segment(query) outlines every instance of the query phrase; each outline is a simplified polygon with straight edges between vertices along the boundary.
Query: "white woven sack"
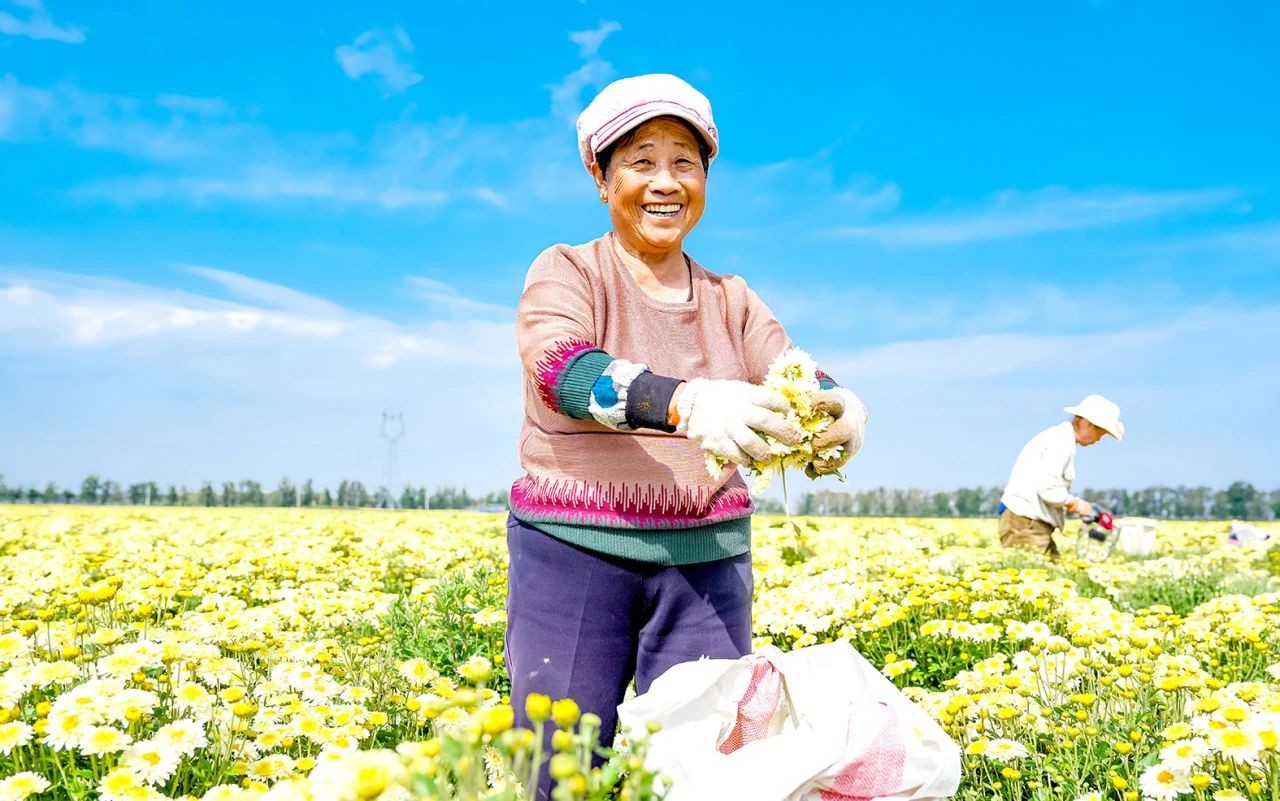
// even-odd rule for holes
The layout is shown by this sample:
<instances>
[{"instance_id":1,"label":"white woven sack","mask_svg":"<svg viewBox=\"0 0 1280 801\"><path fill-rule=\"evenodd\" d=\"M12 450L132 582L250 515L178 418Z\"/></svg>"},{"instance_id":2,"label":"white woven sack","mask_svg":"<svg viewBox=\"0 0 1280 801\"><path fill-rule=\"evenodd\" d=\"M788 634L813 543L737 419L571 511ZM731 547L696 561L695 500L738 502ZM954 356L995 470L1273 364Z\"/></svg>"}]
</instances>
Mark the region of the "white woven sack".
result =
<instances>
[{"instance_id":1,"label":"white woven sack","mask_svg":"<svg viewBox=\"0 0 1280 801\"><path fill-rule=\"evenodd\" d=\"M941 728L844 641L783 653L771 646L740 660L702 660L675 666L653 683L650 691L623 704L618 711L624 732L633 737L644 731L648 720L661 724L661 730L650 738L649 765L672 780L668 801L700 801L711 798L750 801L851 801L855 799L893 799L922 801L950 797L959 786L960 751Z\"/></svg>"}]
</instances>

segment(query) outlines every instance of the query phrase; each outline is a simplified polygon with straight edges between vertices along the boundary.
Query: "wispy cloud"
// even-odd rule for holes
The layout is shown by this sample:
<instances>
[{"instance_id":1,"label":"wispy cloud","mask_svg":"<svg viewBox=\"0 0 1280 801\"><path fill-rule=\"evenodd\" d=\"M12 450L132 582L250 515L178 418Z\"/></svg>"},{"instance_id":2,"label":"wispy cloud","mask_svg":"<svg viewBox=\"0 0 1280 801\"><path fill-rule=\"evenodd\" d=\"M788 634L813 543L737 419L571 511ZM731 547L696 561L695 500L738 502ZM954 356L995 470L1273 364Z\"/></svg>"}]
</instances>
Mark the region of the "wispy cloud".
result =
<instances>
[{"instance_id":1,"label":"wispy cloud","mask_svg":"<svg viewBox=\"0 0 1280 801\"><path fill-rule=\"evenodd\" d=\"M220 98L196 97L177 94L161 94L156 99L156 104L162 108L181 113L187 113L208 118L225 117L234 115L230 105L224 100Z\"/></svg>"},{"instance_id":2,"label":"wispy cloud","mask_svg":"<svg viewBox=\"0 0 1280 801\"><path fill-rule=\"evenodd\" d=\"M278 475L311 476L328 483L355 476L376 485L380 462L376 424L381 410L404 411L409 435L402 448L402 475L408 482L495 489L516 475L515 448L522 395L513 324L443 283L429 283L430 290L455 301L448 313L422 313L410 323L355 311L325 298L215 267L185 266L181 271L210 281L209 291L186 291L60 272L0 267L0 376L19 382L24 391L0 396L0 432L10 453L25 453L21 469L46 480L75 481L85 472L99 471L123 481L157 478L181 483L244 477L273 482ZM58 420L56 425L30 426L32 420ZM70 413L72 398L81 412Z\"/></svg>"},{"instance_id":3,"label":"wispy cloud","mask_svg":"<svg viewBox=\"0 0 1280 801\"><path fill-rule=\"evenodd\" d=\"M11 73L0 78L0 141L38 141L48 139L64 139L84 149L115 152L152 161L165 162L200 159L213 155L239 150L243 158L246 154L244 147L251 139L262 135L262 131L230 120L210 120L191 116L191 103L178 101L175 96L161 96L160 102L150 103L136 98L90 92L66 82L47 88L23 84Z\"/></svg>"},{"instance_id":4,"label":"wispy cloud","mask_svg":"<svg viewBox=\"0 0 1280 801\"><path fill-rule=\"evenodd\" d=\"M402 93L422 80L422 76L416 72L409 59L413 51L413 45L408 35L398 24L389 29L375 28L366 31L359 35L352 44L339 46L335 52L338 63L349 78L357 80L367 75L375 76L386 95Z\"/></svg>"},{"instance_id":5,"label":"wispy cloud","mask_svg":"<svg viewBox=\"0 0 1280 801\"><path fill-rule=\"evenodd\" d=\"M922 216L899 222L838 226L830 232L841 237L869 240L896 247L924 247L1015 238L1053 232L1104 227L1151 218L1196 212L1219 207L1239 197L1240 191L1233 188L1170 191L1100 190L1073 192L1061 187L1050 187L1033 192L1007 191L999 193L982 209Z\"/></svg>"},{"instance_id":6,"label":"wispy cloud","mask_svg":"<svg viewBox=\"0 0 1280 801\"><path fill-rule=\"evenodd\" d=\"M596 29L584 31L570 32L569 39L579 46L580 56L585 59L591 59L596 57L601 46L609 35L622 29L621 25L614 21L604 21Z\"/></svg>"},{"instance_id":7,"label":"wispy cloud","mask_svg":"<svg viewBox=\"0 0 1280 801\"><path fill-rule=\"evenodd\" d=\"M78 45L86 40L84 30L72 25L64 26L56 24L52 19L39 0L8 0L7 5L25 12L24 17L20 18L9 11L0 10L0 34L28 37L32 39L54 41Z\"/></svg>"},{"instance_id":8,"label":"wispy cloud","mask_svg":"<svg viewBox=\"0 0 1280 801\"><path fill-rule=\"evenodd\" d=\"M599 49L609 35L621 29L621 24L611 21L604 21L595 29L569 33L569 39L579 46L579 52L585 63L558 82L548 87L552 97L552 117L558 120L573 121L582 108L581 93L587 86L600 88L615 74L612 65L607 61L599 57Z\"/></svg>"},{"instance_id":9,"label":"wispy cloud","mask_svg":"<svg viewBox=\"0 0 1280 801\"><path fill-rule=\"evenodd\" d=\"M487 318L495 317L502 319L513 320L516 312L513 307L479 301L463 296L452 286L439 280L424 276L410 276L406 279L412 293L428 303L429 307L449 315L481 316Z\"/></svg>"},{"instance_id":10,"label":"wispy cloud","mask_svg":"<svg viewBox=\"0 0 1280 801\"><path fill-rule=\"evenodd\" d=\"M71 274L0 267L0 331L4 331L10 346L46 351L64 348L112 348L126 343L151 342L176 349L198 343L258 348L280 340L308 340L333 349L332 339L341 338L343 346L331 353L338 361L347 357L349 366L385 369L406 358L421 354L447 363L468 362L493 365L495 359L510 355L511 321L490 322L491 314L463 316L454 313L407 325L349 310L332 301L235 272L197 265L179 265L177 269L207 280L229 293L232 299ZM416 277L411 281L451 300L454 311L491 312L499 307L468 299L446 284ZM487 332L471 344L456 342L446 332L456 324Z\"/></svg>"}]
</instances>

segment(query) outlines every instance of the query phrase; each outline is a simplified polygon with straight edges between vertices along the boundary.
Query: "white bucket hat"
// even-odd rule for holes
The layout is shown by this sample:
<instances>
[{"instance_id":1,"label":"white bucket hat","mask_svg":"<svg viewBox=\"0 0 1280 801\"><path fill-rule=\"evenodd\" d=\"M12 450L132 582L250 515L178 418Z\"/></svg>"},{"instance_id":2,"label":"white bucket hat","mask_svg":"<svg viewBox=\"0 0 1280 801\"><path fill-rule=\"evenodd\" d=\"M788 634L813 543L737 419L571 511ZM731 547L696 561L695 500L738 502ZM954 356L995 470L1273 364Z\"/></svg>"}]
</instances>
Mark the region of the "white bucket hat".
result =
<instances>
[{"instance_id":1,"label":"white bucket hat","mask_svg":"<svg viewBox=\"0 0 1280 801\"><path fill-rule=\"evenodd\" d=\"M1118 441L1122 440L1124 432L1124 425L1120 420L1120 408L1116 403L1100 395L1092 394L1087 396L1077 405L1064 407L1065 412L1084 418L1113 436Z\"/></svg>"},{"instance_id":2,"label":"white bucket hat","mask_svg":"<svg viewBox=\"0 0 1280 801\"><path fill-rule=\"evenodd\" d=\"M596 154L628 132L646 121L661 116L674 116L689 123L708 145L708 164L718 153L718 133L712 115L710 102L703 94L679 77L668 74L648 74L616 80L605 87L580 114L577 120L578 143L583 164L589 172L596 159Z\"/></svg>"}]
</instances>

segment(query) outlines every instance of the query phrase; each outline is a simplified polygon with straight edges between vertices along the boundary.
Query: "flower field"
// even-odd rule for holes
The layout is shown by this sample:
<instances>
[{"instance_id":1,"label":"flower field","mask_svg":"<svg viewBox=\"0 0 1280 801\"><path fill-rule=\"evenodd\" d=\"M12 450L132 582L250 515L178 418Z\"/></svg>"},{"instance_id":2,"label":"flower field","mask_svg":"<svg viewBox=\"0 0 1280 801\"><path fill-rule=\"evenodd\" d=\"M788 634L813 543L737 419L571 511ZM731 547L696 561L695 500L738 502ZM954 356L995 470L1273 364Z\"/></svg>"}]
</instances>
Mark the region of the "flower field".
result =
<instances>
[{"instance_id":1,"label":"flower field","mask_svg":"<svg viewBox=\"0 0 1280 801\"><path fill-rule=\"evenodd\" d=\"M535 769L551 770L569 798L653 798L639 759L623 754L596 771L586 761L594 718L561 699L533 698L537 717L558 731L548 765L535 736L512 728L503 666L505 527L500 516L468 513L278 510L35 507L0 507L0 800L28 798L517 798L516 780ZM791 648L845 637L947 728L966 753L960 799L1280 799L1280 552L1224 547L1225 524L1162 523L1153 557L1055 563L994 547L994 522L827 518L801 521L808 560L795 559L794 534L782 520L758 518L756 546L756 641Z\"/></svg>"}]
</instances>

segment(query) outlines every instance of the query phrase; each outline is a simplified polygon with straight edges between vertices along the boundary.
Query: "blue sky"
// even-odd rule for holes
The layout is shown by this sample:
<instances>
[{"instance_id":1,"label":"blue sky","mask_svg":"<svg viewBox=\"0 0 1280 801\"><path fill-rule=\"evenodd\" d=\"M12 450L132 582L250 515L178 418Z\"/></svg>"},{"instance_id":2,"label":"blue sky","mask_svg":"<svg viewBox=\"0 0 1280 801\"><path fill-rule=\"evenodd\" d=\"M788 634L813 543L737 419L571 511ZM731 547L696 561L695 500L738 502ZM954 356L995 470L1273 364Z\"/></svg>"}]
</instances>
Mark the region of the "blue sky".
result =
<instances>
[{"instance_id":1,"label":"blue sky","mask_svg":"<svg viewBox=\"0 0 1280 801\"><path fill-rule=\"evenodd\" d=\"M609 222L576 155L572 120L597 90L613 78L658 70L683 75L712 99L723 147L710 175L707 213L685 247L710 270L745 275L804 348L867 401L872 416L865 449L848 471L850 485L942 488L1002 483L1020 445L1089 391L1120 402L1130 435L1080 452L1081 486L1249 482L1280 487L1280 154L1278 9L1273 3L839 4L793 13L774 4L700 3L661 14L635 3L481 4L135 2L126 15L107 3L0 0L0 469L10 483L76 482L89 471L129 482L350 477L376 484L382 474L381 411L405 412L400 477L415 484L500 488L514 478L521 399L511 320L528 262L547 245L595 238Z\"/></svg>"}]
</instances>

